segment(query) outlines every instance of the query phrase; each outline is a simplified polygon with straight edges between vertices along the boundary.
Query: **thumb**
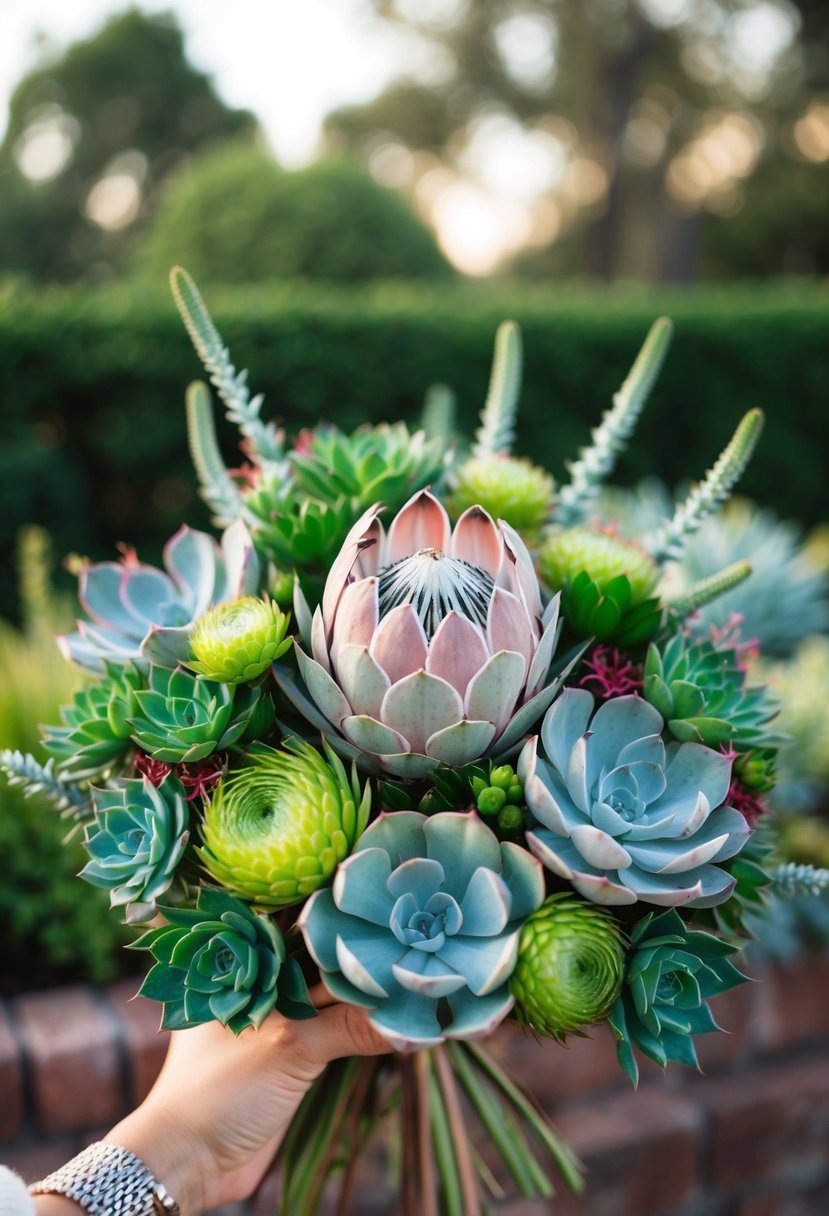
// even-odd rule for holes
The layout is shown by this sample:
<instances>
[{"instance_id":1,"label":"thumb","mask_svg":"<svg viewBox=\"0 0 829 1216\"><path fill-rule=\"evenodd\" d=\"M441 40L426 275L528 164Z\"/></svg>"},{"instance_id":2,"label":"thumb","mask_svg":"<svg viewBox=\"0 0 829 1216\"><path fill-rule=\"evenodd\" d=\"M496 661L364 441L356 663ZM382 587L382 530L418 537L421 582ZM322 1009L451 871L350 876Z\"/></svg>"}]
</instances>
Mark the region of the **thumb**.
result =
<instances>
[{"instance_id":1,"label":"thumb","mask_svg":"<svg viewBox=\"0 0 829 1216\"><path fill-rule=\"evenodd\" d=\"M321 1011L317 1018L307 1025L313 1026L314 1053L321 1064L338 1058L353 1056L370 1056L390 1053L393 1049L390 1043L372 1027L367 1010L351 1004L337 1003Z\"/></svg>"}]
</instances>

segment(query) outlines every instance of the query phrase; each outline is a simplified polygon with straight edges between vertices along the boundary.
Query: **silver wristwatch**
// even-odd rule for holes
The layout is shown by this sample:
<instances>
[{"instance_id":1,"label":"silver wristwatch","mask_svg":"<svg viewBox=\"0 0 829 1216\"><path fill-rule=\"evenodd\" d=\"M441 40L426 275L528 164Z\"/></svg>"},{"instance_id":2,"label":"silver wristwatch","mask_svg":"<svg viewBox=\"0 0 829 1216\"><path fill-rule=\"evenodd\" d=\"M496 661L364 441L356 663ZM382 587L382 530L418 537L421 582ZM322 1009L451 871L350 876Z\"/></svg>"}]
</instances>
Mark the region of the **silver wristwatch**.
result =
<instances>
[{"instance_id":1,"label":"silver wristwatch","mask_svg":"<svg viewBox=\"0 0 829 1216\"><path fill-rule=\"evenodd\" d=\"M31 1194L61 1194L77 1202L92 1216L181 1216L179 1207L162 1184L158 1182L143 1161L127 1149L110 1143L95 1142L59 1169L29 1188Z\"/></svg>"}]
</instances>

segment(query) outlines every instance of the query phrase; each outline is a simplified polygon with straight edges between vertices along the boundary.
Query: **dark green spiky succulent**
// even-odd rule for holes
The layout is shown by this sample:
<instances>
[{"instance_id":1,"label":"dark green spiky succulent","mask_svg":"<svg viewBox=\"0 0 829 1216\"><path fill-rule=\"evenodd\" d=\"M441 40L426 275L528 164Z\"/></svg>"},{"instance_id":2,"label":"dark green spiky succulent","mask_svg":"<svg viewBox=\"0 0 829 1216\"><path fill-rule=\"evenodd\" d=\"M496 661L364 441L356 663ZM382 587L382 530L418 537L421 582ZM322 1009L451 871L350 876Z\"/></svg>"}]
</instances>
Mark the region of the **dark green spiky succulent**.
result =
<instances>
[{"instance_id":1,"label":"dark green spiky succulent","mask_svg":"<svg viewBox=\"0 0 829 1216\"><path fill-rule=\"evenodd\" d=\"M274 713L272 701L258 686L231 686L203 679L182 668L173 670L151 667L149 675L149 688L136 692L137 710L129 721L134 742L155 759L170 763L191 763L246 740L260 738L273 725Z\"/></svg>"},{"instance_id":2,"label":"dark green spiky succulent","mask_svg":"<svg viewBox=\"0 0 829 1216\"><path fill-rule=\"evenodd\" d=\"M246 499L246 505L255 517L253 528L257 543L277 564L317 565L328 562L339 549L357 513L351 500L342 498L329 502L307 497L305 492L290 483L263 481Z\"/></svg>"},{"instance_id":3,"label":"dark green spiky succulent","mask_svg":"<svg viewBox=\"0 0 829 1216\"><path fill-rule=\"evenodd\" d=\"M214 606L196 621L190 636L191 657L185 665L208 679L223 683L235 684L252 681L264 673L292 644L286 636L289 618L274 601L247 595L229 603Z\"/></svg>"},{"instance_id":4,"label":"dark green spiky succulent","mask_svg":"<svg viewBox=\"0 0 829 1216\"><path fill-rule=\"evenodd\" d=\"M380 500L395 511L418 490L437 480L442 473L446 454L440 439L427 440L424 431L411 432L403 422L361 427L348 436L331 424L313 430L307 443L291 453L290 458L295 480L305 494L331 504L341 497L350 498L357 508L355 515Z\"/></svg>"},{"instance_id":5,"label":"dark green spiky succulent","mask_svg":"<svg viewBox=\"0 0 829 1216\"><path fill-rule=\"evenodd\" d=\"M736 651L732 649L720 649L707 640L691 643L680 633L663 646L650 645L644 668L643 696L662 714L672 735L681 742L699 742L711 747L728 744L741 751L774 746L783 739L768 725L779 710L766 687L748 685Z\"/></svg>"},{"instance_id":6,"label":"dark green spiky succulent","mask_svg":"<svg viewBox=\"0 0 829 1216\"><path fill-rule=\"evenodd\" d=\"M539 565L542 577L552 591L562 591L561 604L563 616L577 635L628 647L639 645L653 637L660 625L663 616L661 602L653 594L659 578L659 569L649 554L636 545L620 537L586 527L578 527L549 535L539 551Z\"/></svg>"},{"instance_id":7,"label":"dark green spiky succulent","mask_svg":"<svg viewBox=\"0 0 829 1216\"><path fill-rule=\"evenodd\" d=\"M264 907L276 908L295 904L324 884L352 849L367 825L371 798L368 784L362 791L354 771L349 777L340 759L326 746L325 757L309 744L289 738L281 751L259 746L252 750L245 767L229 773L216 789L206 810L202 830L203 846L196 850L206 870L217 882L242 897Z\"/></svg>"},{"instance_id":8,"label":"dark green spiky succulent","mask_svg":"<svg viewBox=\"0 0 829 1216\"><path fill-rule=\"evenodd\" d=\"M91 859L81 872L81 877L92 885L109 890L111 907L128 906L128 921L148 920L154 914L156 901L172 884L176 869L183 856L189 840L189 810L183 786L171 775L157 788L147 778L122 780L116 788L93 790L94 820L85 830L85 846Z\"/></svg>"},{"instance_id":9,"label":"dark green spiky succulent","mask_svg":"<svg viewBox=\"0 0 829 1216\"><path fill-rule=\"evenodd\" d=\"M195 908L161 908L167 924L147 932L132 947L150 951L156 961L142 985L139 994L163 1003L162 1029L181 1029L216 1020L237 1033L252 1025L257 1028L274 1008L288 1018L299 1019L315 1015L298 962L288 955L282 935L269 917L253 913L247 906L224 891L202 887Z\"/></svg>"},{"instance_id":10,"label":"dark green spiky succulent","mask_svg":"<svg viewBox=\"0 0 829 1216\"><path fill-rule=\"evenodd\" d=\"M568 1033L575 1033L606 1018L620 991L623 974L624 939L617 923L606 910L566 893L550 896L525 923L520 937L517 963L510 984L519 1021L539 1034L563 1041Z\"/></svg>"},{"instance_id":11,"label":"dark green spiky succulent","mask_svg":"<svg viewBox=\"0 0 829 1216\"><path fill-rule=\"evenodd\" d=\"M60 774L75 781L107 777L119 768L132 746L129 719L137 711L136 692L144 688L144 678L130 661L120 666L104 661L105 679L85 687L75 694L73 704L60 710L63 726L44 726L43 747L55 759Z\"/></svg>"},{"instance_id":12,"label":"dark green spiky succulent","mask_svg":"<svg viewBox=\"0 0 829 1216\"><path fill-rule=\"evenodd\" d=\"M738 949L707 933L689 929L674 908L657 915L650 914L637 923L631 935L622 990L607 1018L616 1037L619 1062L634 1084L638 1082L639 1070L633 1050L634 1046L662 1067L672 1060L694 1067L699 1067L692 1036L719 1029L705 1000L747 980L728 960Z\"/></svg>"},{"instance_id":13,"label":"dark green spiky succulent","mask_svg":"<svg viewBox=\"0 0 829 1216\"><path fill-rule=\"evenodd\" d=\"M738 756L734 762L733 775L745 788L757 794L769 793L775 787L777 778L776 767L776 749L753 749Z\"/></svg>"}]
</instances>

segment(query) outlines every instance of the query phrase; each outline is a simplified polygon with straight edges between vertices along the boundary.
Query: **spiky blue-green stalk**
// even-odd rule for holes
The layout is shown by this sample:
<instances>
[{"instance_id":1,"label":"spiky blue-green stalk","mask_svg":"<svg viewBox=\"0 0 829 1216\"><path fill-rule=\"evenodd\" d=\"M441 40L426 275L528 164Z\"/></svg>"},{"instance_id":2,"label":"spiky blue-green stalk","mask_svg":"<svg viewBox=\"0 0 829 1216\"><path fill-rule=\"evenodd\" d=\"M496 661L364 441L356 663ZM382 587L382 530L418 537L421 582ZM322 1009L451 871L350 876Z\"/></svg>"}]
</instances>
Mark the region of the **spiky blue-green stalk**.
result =
<instances>
[{"instance_id":1,"label":"spiky blue-green stalk","mask_svg":"<svg viewBox=\"0 0 829 1216\"><path fill-rule=\"evenodd\" d=\"M246 905L222 890L201 888L195 908L161 908L167 924L149 931L132 948L149 951L156 961L142 985L139 994L163 1004L162 1029L182 1029L217 1020L237 1034L250 1026L258 1028L273 1008L292 1020L315 1015L299 965L287 952L282 935L269 917L253 913Z\"/></svg>"},{"instance_id":2,"label":"spiky blue-green stalk","mask_svg":"<svg viewBox=\"0 0 829 1216\"><path fill-rule=\"evenodd\" d=\"M522 351L520 329L514 321L505 321L500 325L496 334L493 363L487 398L480 417L480 425L476 433L472 453L473 458L482 458L509 453L515 434L515 420L521 384L522 362Z\"/></svg>"}]
</instances>

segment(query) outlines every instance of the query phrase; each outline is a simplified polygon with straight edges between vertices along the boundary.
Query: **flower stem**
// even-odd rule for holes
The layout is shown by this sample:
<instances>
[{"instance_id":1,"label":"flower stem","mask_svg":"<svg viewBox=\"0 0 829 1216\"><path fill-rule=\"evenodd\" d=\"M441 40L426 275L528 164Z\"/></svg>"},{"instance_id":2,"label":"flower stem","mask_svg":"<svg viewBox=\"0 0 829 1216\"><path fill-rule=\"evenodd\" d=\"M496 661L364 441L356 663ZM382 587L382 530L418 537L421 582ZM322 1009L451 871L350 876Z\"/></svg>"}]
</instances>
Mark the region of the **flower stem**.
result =
<instances>
[{"instance_id":1,"label":"flower stem","mask_svg":"<svg viewBox=\"0 0 829 1216\"><path fill-rule=\"evenodd\" d=\"M448 1120L458 1159L458 1170L466 1216L481 1216L480 1198L476 1173L470 1151L469 1137L464 1121L457 1081L453 1069L446 1052L442 1047L435 1047L431 1053L438 1082L443 1095Z\"/></svg>"}]
</instances>

